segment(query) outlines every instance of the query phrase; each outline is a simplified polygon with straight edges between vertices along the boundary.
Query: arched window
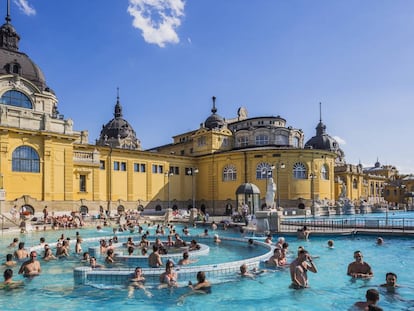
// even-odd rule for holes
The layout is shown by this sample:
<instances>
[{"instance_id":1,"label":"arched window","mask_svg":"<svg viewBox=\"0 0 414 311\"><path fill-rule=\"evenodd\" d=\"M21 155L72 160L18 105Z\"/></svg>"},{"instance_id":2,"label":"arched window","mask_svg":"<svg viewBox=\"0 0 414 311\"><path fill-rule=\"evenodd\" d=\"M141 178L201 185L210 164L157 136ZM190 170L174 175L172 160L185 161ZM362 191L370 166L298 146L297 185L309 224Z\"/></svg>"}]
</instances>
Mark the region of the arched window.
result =
<instances>
[{"instance_id":1,"label":"arched window","mask_svg":"<svg viewBox=\"0 0 414 311\"><path fill-rule=\"evenodd\" d=\"M274 167L272 169L272 167L269 163L265 163L261 162L263 163L259 163L256 168L256 179L264 179L271 178L272 176L273 171Z\"/></svg>"},{"instance_id":2,"label":"arched window","mask_svg":"<svg viewBox=\"0 0 414 311\"><path fill-rule=\"evenodd\" d=\"M321 179L324 180L329 180L329 170L327 165L322 165L321 170Z\"/></svg>"},{"instance_id":3,"label":"arched window","mask_svg":"<svg viewBox=\"0 0 414 311\"><path fill-rule=\"evenodd\" d=\"M302 163L298 162L293 165L293 178L298 179L306 179L307 173L306 166Z\"/></svg>"},{"instance_id":4,"label":"arched window","mask_svg":"<svg viewBox=\"0 0 414 311\"><path fill-rule=\"evenodd\" d=\"M20 146L13 151L12 158L12 171L19 172L40 172L40 162L38 153L32 147L28 146Z\"/></svg>"},{"instance_id":5,"label":"arched window","mask_svg":"<svg viewBox=\"0 0 414 311\"><path fill-rule=\"evenodd\" d=\"M26 95L21 92L15 90L11 90L6 92L1 96L0 103L7 105L19 107L23 108L32 109L32 104L30 100Z\"/></svg>"},{"instance_id":6,"label":"arched window","mask_svg":"<svg viewBox=\"0 0 414 311\"><path fill-rule=\"evenodd\" d=\"M248 136L239 136L237 139L238 148L239 147L244 147L248 146L249 142L249 140Z\"/></svg>"},{"instance_id":7,"label":"arched window","mask_svg":"<svg viewBox=\"0 0 414 311\"><path fill-rule=\"evenodd\" d=\"M353 189L358 189L358 183L356 178L354 178L353 181Z\"/></svg>"},{"instance_id":8,"label":"arched window","mask_svg":"<svg viewBox=\"0 0 414 311\"><path fill-rule=\"evenodd\" d=\"M223 181L233 181L237 179L237 170L234 165L228 165L224 168L223 173Z\"/></svg>"},{"instance_id":9,"label":"arched window","mask_svg":"<svg viewBox=\"0 0 414 311\"><path fill-rule=\"evenodd\" d=\"M299 148L299 145L300 141L299 137L294 137L293 140L293 147L298 148Z\"/></svg>"},{"instance_id":10,"label":"arched window","mask_svg":"<svg viewBox=\"0 0 414 311\"><path fill-rule=\"evenodd\" d=\"M256 136L255 141L256 145L265 145L269 144L269 140L268 136L264 134L261 134Z\"/></svg>"}]
</instances>

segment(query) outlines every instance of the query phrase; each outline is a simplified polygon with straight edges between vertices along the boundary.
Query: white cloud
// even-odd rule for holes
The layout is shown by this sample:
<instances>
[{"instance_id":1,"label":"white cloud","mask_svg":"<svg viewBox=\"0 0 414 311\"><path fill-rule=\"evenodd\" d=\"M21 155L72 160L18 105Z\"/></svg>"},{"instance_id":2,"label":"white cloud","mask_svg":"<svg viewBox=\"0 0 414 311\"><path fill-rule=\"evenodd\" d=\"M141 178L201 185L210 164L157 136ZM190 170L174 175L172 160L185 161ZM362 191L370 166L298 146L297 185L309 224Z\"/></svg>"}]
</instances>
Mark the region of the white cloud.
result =
<instances>
[{"instance_id":1,"label":"white cloud","mask_svg":"<svg viewBox=\"0 0 414 311\"><path fill-rule=\"evenodd\" d=\"M333 136L333 138L337 141L339 145L346 145L346 141L342 138L338 136Z\"/></svg>"},{"instance_id":2,"label":"white cloud","mask_svg":"<svg viewBox=\"0 0 414 311\"><path fill-rule=\"evenodd\" d=\"M141 30L145 41L152 44L156 44L161 47L165 47L165 43L178 43L180 40L175 30L181 25L181 20L184 15L185 0L129 0L128 12L133 18L133 27Z\"/></svg>"},{"instance_id":3,"label":"white cloud","mask_svg":"<svg viewBox=\"0 0 414 311\"><path fill-rule=\"evenodd\" d=\"M24 14L29 16L34 15L36 15L36 10L32 7L30 5L27 0L14 0L14 2L18 7Z\"/></svg>"}]
</instances>

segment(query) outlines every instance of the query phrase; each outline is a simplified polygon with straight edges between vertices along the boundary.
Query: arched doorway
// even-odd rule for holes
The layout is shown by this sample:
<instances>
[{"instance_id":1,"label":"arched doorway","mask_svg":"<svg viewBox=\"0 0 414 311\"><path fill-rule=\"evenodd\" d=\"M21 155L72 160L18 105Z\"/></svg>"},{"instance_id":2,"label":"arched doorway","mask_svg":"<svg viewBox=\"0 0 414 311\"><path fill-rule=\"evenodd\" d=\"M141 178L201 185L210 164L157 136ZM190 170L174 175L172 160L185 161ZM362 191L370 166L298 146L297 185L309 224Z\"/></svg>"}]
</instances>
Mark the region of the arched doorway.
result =
<instances>
[{"instance_id":1,"label":"arched doorway","mask_svg":"<svg viewBox=\"0 0 414 311\"><path fill-rule=\"evenodd\" d=\"M233 207L231 203L227 203L226 206L225 211L225 215L227 216L231 216L233 212Z\"/></svg>"},{"instance_id":2,"label":"arched doorway","mask_svg":"<svg viewBox=\"0 0 414 311\"><path fill-rule=\"evenodd\" d=\"M299 203L298 206L299 209L305 209L305 204L303 203Z\"/></svg>"},{"instance_id":3,"label":"arched doorway","mask_svg":"<svg viewBox=\"0 0 414 311\"><path fill-rule=\"evenodd\" d=\"M155 210L156 211L162 211L162 209L161 205L156 205Z\"/></svg>"},{"instance_id":4,"label":"arched doorway","mask_svg":"<svg viewBox=\"0 0 414 311\"><path fill-rule=\"evenodd\" d=\"M260 203L260 192L259 188L255 185L251 183L244 183L237 188L236 193L236 197L237 203L239 207L242 211L243 213L243 210L247 210L248 215L249 214L254 215L255 211L259 209Z\"/></svg>"},{"instance_id":5,"label":"arched doorway","mask_svg":"<svg viewBox=\"0 0 414 311\"><path fill-rule=\"evenodd\" d=\"M34 215L35 211L33 207L30 205L25 204L25 205L22 206L19 211L20 213L20 215L25 216L29 216Z\"/></svg>"},{"instance_id":6,"label":"arched doorway","mask_svg":"<svg viewBox=\"0 0 414 311\"><path fill-rule=\"evenodd\" d=\"M201 212L205 215L206 213L206 207L203 203L200 208Z\"/></svg>"}]
</instances>

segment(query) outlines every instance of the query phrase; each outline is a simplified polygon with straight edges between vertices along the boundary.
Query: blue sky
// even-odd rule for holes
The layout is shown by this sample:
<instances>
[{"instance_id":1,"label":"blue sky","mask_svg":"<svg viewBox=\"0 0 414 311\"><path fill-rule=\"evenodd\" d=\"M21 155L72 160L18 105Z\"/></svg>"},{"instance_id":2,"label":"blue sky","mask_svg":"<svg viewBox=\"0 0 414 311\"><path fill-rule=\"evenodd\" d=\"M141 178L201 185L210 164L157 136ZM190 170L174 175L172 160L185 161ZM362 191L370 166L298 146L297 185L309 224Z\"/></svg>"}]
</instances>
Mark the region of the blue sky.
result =
<instances>
[{"instance_id":1,"label":"blue sky","mask_svg":"<svg viewBox=\"0 0 414 311\"><path fill-rule=\"evenodd\" d=\"M235 117L238 107L246 107L250 117L278 115L286 119L288 126L303 129L307 140L313 136L319 119L319 102L322 102L322 118L328 133L338 139L349 163L372 166L378 158L381 163L395 165L403 173L414 173L414 17L414 1L406 0L253 0L32 0L11 0L12 23L21 36L20 51L27 53L43 70L48 84L58 95L60 112L73 119L75 130L88 130L91 144L98 138L102 126L112 118L118 86L124 116L134 128L145 149L172 142L173 135L196 129L211 113L211 96L216 96L218 113L227 118ZM1 13L5 16L6 0L3 1Z\"/></svg>"}]
</instances>

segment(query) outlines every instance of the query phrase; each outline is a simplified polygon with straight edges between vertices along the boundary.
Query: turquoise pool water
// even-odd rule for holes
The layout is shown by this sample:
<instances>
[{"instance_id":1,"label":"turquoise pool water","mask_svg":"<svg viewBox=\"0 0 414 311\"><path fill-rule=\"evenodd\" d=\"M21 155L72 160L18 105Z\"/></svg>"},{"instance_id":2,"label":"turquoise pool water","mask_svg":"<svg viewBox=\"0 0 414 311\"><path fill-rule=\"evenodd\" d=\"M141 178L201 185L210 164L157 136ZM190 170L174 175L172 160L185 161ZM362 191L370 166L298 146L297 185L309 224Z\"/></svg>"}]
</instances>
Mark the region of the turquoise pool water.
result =
<instances>
[{"instance_id":1,"label":"turquoise pool water","mask_svg":"<svg viewBox=\"0 0 414 311\"><path fill-rule=\"evenodd\" d=\"M299 241L292 237L286 237L291 250L289 261L294 257L294 253L299 245L303 246L316 258L315 262L319 270L317 274L309 273L310 288L305 290L289 290L290 278L287 270L265 273L254 280L242 279L237 275L214 280L212 294L206 295L189 296L183 301L179 300L180 296L188 292L187 287L159 290L151 285L149 289L153 295L150 299L139 289L128 299L128 289L122 286L101 288L85 286L77 288L73 287L73 268L80 265L79 257L73 256L68 259L49 262L41 262L43 271L41 275L31 280L24 279L25 288L9 291L0 291L0 310L106 310L116 309L124 311L140 309L145 310L232 310L349 310L356 300L364 300L365 293L368 288L375 288L384 281L386 272L392 271L398 274L398 282L402 285L395 294L388 294L380 289L381 297L379 304L385 310L414 310L414 271L412 267L414 251L414 242L412 238L384 237L385 243L381 246L375 245L375 237L363 236L311 237L309 241ZM365 259L374 269L374 277L369 280L351 280L346 274L347 265L353 260L354 250L362 250ZM34 232L28 235L16 235L29 246L38 244L40 236L45 236L48 242L56 241L62 232ZM5 259L5 255L11 251L7 246L15 235L3 234L0 244L0 258ZM96 230L80 230L82 237L97 236L110 236L112 231L108 229L107 232L96 232ZM234 247L226 243L222 245L224 254L232 254L242 253L238 246ZM334 239L335 249L326 248L327 239ZM240 236L234 231L220 232L219 235ZM76 231L65 231L65 235L74 239ZM18 267L16 267L14 280L23 280L21 276L17 275ZM201 229L192 229L193 234L202 233Z\"/></svg>"}]
</instances>

